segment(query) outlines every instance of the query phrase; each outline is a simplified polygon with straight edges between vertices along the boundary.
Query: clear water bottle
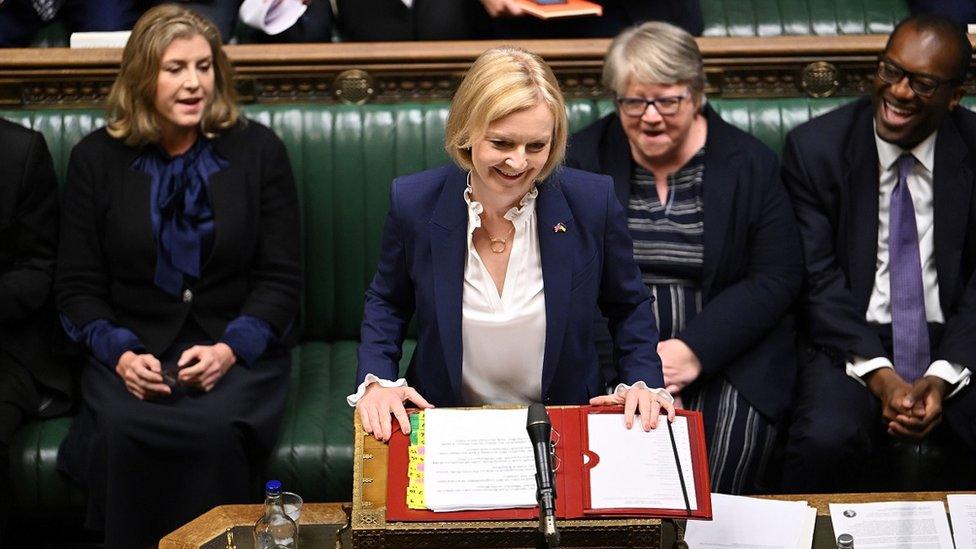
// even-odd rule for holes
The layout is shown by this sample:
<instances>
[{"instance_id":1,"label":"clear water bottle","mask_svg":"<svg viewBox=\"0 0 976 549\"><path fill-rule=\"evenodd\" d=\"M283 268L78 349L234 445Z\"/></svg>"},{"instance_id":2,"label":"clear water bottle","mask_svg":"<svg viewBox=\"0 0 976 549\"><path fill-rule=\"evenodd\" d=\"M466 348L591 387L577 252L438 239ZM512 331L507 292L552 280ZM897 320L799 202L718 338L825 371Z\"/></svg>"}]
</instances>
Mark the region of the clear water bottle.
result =
<instances>
[{"instance_id":1,"label":"clear water bottle","mask_svg":"<svg viewBox=\"0 0 976 549\"><path fill-rule=\"evenodd\" d=\"M284 512L281 494L281 482L277 480L271 480L266 483L266 497L264 514L256 523L254 529L254 540L256 549L298 549L298 528L295 522Z\"/></svg>"}]
</instances>

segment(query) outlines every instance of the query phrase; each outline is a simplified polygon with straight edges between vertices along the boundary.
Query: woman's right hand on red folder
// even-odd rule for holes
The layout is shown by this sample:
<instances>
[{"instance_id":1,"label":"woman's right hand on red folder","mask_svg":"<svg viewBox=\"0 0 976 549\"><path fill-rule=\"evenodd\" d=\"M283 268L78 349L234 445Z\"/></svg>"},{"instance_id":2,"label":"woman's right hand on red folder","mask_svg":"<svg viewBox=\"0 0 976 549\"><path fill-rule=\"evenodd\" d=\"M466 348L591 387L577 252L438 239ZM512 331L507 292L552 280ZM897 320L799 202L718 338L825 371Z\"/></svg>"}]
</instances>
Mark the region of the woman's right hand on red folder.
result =
<instances>
[{"instance_id":1,"label":"woman's right hand on red folder","mask_svg":"<svg viewBox=\"0 0 976 549\"><path fill-rule=\"evenodd\" d=\"M400 387L383 387L378 383L372 383L367 387L363 396L356 404L356 411L366 432L373 435L376 439L385 442L389 440L392 434L392 423L391 416L395 417L403 434L410 434L410 422L403 403L408 400L418 407L424 409L434 408L415 389L406 386Z\"/></svg>"}]
</instances>

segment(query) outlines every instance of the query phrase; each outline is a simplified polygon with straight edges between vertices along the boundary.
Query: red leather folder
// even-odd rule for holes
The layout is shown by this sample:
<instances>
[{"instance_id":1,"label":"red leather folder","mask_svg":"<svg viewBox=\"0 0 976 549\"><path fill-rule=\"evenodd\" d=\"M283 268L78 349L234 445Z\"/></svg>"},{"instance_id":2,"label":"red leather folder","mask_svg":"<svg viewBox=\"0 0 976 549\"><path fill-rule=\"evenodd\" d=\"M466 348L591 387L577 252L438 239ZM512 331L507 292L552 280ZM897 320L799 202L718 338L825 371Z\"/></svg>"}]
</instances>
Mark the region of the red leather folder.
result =
<instances>
[{"instance_id":1,"label":"red leather folder","mask_svg":"<svg viewBox=\"0 0 976 549\"><path fill-rule=\"evenodd\" d=\"M697 509L671 509L635 508L593 509L590 505L590 470L599 463L599 457L589 449L587 415L605 413L622 414L622 407L602 407L582 406L578 407L547 407L554 431L558 431L560 436L555 450L561 464L556 472L557 518L570 519L629 516L636 517L682 518L710 520L712 516L706 446L701 412L678 410L677 415L687 417ZM387 478L387 521L423 522L440 521L529 520L538 518L538 507L503 509L441 512L411 509L406 504L409 436L395 429L389 443ZM582 454L588 455L589 461L583 464ZM668 428L662 421L657 428ZM641 428L636 422L634 428Z\"/></svg>"},{"instance_id":2,"label":"red leather folder","mask_svg":"<svg viewBox=\"0 0 976 549\"><path fill-rule=\"evenodd\" d=\"M600 16L603 12L603 7L599 4L585 0L566 0L566 2L557 4L539 4L531 0L518 0L520 7L529 14L537 18L546 19L564 17L595 16Z\"/></svg>"}]
</instances>

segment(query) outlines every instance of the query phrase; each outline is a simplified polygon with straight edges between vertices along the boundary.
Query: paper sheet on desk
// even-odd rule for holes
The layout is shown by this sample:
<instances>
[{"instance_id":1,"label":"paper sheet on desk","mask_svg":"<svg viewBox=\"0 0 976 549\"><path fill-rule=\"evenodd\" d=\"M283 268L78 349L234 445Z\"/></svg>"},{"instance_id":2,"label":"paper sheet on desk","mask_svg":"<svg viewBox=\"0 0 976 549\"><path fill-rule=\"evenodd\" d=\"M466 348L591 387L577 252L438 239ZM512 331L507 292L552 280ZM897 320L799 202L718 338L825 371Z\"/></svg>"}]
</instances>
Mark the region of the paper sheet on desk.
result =
<instances>
[{"instance_id":1,"label":"paper sheet on desk","mask_svg":"<svg viewBox=\"0 0 976 549\"><path fill-rule=\"evenodd\" d=\"M433 511L445 511L531 507L536 505L535 465L532 447L526 429L527 408L513 409L460 410L454 409L430 409L425 411L425 437L424 496L427 507Z\"/></svg>"},{"instance_id":2,"label":"paper sheet on desk","mask_svg":"<svg viewBox=\"0 0 976 549\"><path fill-rule=\"evenodd\" d=\"M645 433L637 420L629 431L625 426L623 416L619 414L588 414L588 448L600 458L598 464L590 470L590 505L591 509L641 508L682 509L686 508L668 429L663 420L659 421L657 428ZM677 416L672 426L691 510L698 510L687 422L685 417Z\"/></svg>"},{"instance_id":3,"label":"paper sheet on desk","mask_svg":"<svg viewBox=\"0 0 976 549\"><path fill-rule=\"evenodd\" d=\"M816 509L808 506L806 501L782 501L718 494L712 493L711 498L713 513L713 521L688 521L685 539L692 548L809 549L813 540L816 517Z\"/></svg>"},{"instance_id":4,"label":"paper sheet on desk","mask_svg":"<svg viewBox=\"0 0 976 549\"><path fill-rule=\"evenodd\" d=\"M970 494L948 494L947 499L955 544L957 549L976 548L976 495Z\"/></svg>"},{"instance_id":5,"label":"paper sheet on desk","mask_svg":"<svg viewBox=\"0 0 976 549\"><path fill-rule=\"evenodd\" d=\"M888 502L849 504L830 503L829 505L834 534L848 533L852 535L856 549L874 548L893 549L954 549L943 503L939 501L925 501L921 502Z\"/></svg>"}]
</instances>

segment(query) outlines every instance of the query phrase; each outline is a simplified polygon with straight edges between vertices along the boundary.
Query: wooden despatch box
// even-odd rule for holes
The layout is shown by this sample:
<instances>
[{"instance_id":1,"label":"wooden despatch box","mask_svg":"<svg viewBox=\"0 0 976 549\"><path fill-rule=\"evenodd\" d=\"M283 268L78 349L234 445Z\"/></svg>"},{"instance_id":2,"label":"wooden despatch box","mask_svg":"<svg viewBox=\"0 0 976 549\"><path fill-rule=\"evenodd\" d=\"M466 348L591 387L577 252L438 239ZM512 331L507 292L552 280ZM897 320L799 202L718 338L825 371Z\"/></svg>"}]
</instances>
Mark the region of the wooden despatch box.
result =
<instances>
[{"instance_id":1,"label":"wooden despatch box","mask_svg":"<svg viewBox=\"0 0 976 549\"><path fill-rule=\"evenodd\" d=\"M387 498L388 445L364 433L358 415L354 420L354 475L352 521L353 548L364 549L397 548L537 548L538 521L402 522L390 522L386 520ZM558 523L561 536L560 548L615 548L660 547L661 520L648 518L626 518L604 519L562 520Z\"/></svg>"}]
</instances>

